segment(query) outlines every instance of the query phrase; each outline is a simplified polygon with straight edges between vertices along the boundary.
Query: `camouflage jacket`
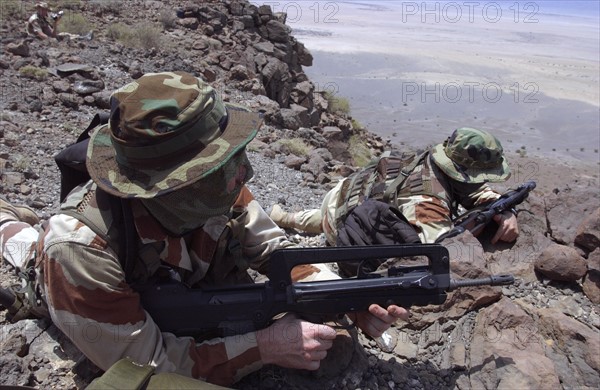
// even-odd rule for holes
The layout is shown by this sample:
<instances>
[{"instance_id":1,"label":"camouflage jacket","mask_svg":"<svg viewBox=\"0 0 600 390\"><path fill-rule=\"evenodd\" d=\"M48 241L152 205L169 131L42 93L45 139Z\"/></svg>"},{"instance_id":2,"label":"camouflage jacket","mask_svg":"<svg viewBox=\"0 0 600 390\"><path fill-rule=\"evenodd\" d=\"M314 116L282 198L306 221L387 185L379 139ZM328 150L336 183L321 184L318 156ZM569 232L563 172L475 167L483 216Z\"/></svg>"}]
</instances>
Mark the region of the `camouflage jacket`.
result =
<instances>
[{"instance_id":1,"label":"camouflage jacket","mask_svg":"<svg viewBox=\"0 0 600 390\"><path fill-rule=\"evenodd\" d=\"M188 337L180 337L161 331L141 305L139 295L126 280L126 275L115 251L104 238L78 219L62 212L52 217L38 244L37 264L44 297L53 321L91 361L104 370L122 358L128 357L141 364L154 365L158 372L173 372L223 385L228 385L262 366L254 332L237 336L198 341ZM202 227L183 237L170 237L138 201L134 200L131 205L135 227L140 240L145 248L155 248L143 254L145 264L158 263L161 268L167 266L178 273L184 283L192 284L204 280L222 280L232 267L213 263L218 252L219 242L229 218L225 216L211 218ZM270 253L276 249L292 246L283 233L267 215L245 186L234 206L245 211L243 220L245 233L241 245L244 256L251 268L262 271ZM73 197L78 207L99 207L95 195L96 186L91 182L69 196L65 204L73 204ZM308 266L292 277L297 280L331 279L337 277L323 266Z\"/></svg>"},{"instance_id":2,"label":"camouflage jacket","mask_svg":"<svg viewBox=\"0 0 600 390\"><path fill-rule=\"evenodd\" d=\"M454 226L452 221L460 206L467 210L497 198L501 195L494 191L486 184L470 184L458 182L447 177L433 162L429 153L426 153L418 164L410 172L407 177L397 190L396 203L400 211L416 229L420 239L424 243L431 243ZM343 180L326 195L320 212L323 218L322 226L329 243L335 245L337 237L337 222L340 218L340 211L350 192L359 193L358 198L371 197L380 198L388 185L398 176L400 170L383 157L364 171L360 171ZM352 189L350 183L355 175L362 175L366 178L361 183L362 188ZM410 158L403 163L407 166L413 162Z\"/></svg>"},{"instance_id":3,"label":"camouflage jacket","mask_svg":"<svg viewBox=\"0 0 600 390\"><path fill-rule=\"evenodd\" d=\"M37 37L38 33L43 33L48 36L53 36L53 28L50 22L46 19L41 17L35 12L28 20L26 26L28 34Z\"/></svg>"}]
</instances>

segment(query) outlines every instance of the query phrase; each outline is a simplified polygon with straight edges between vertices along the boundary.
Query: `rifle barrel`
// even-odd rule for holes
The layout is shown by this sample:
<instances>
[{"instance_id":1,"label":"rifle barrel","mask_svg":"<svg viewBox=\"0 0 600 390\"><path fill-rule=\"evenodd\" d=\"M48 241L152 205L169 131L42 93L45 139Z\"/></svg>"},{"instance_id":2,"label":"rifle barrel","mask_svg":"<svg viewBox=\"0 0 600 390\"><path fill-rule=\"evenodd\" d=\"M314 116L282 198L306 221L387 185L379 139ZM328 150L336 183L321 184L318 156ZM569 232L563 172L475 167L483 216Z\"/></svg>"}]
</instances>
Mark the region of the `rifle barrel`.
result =
<instances>
[{"instance_id":1,"label":"rifle barrel","mask_svg":"<svg viewBox=\"0 0 600 390\"><path fill-rule=\"evenodd\" d=\"M458 288L465 287L482 286L487 285L492 286L509 285L514 283L514 276L507 274L500 275L493 275L485 278L462 280L451 280L449 290L451 291Z\"/></svg>"}]
</instances>

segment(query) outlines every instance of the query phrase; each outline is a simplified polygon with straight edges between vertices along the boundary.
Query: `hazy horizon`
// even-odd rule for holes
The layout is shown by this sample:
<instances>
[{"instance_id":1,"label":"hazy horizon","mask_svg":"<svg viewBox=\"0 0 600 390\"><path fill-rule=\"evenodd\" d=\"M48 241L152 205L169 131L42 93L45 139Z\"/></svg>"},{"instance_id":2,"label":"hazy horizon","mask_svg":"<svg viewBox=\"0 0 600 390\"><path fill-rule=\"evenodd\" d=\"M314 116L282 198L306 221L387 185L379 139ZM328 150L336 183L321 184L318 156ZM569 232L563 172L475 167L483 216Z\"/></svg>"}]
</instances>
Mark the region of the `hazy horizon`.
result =
<instances>
[{"instance_id":1,"label":"hazy horizon","mask_svg":"<svg viewBox=\"0 0 600 390\"><path fill-rule=\"evenodd\" d=\"M481 127L496 133L508 150L526 149L528 154L559 155L598 162L600 142L600 97L599 68L600 37L598 2L588 1L559 2L543 1L450 2L361 1L321 2L307 1L285 2L253 2L270 4L274 12L286 11L295 37L306 45L314 57L313 66L303 69L320 90L328 90L350 101L352 116L374 133L399 144L420 147L442 140L454 128L464 126Z\"/></svg>"}]
</instances>

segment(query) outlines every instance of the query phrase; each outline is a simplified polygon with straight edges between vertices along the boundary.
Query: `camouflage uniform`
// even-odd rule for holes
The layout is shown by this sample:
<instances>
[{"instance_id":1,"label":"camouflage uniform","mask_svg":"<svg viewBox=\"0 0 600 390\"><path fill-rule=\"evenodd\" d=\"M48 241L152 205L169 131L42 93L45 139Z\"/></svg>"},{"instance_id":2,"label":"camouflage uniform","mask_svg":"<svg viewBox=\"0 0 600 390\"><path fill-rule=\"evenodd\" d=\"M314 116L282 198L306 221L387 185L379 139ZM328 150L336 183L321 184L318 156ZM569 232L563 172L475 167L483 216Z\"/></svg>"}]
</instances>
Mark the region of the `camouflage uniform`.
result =
<instances>
[{"instance_id":1,"label":"camouflage uniform","mask_svg":"<svg viewBox=\"0 0 600 390\"><path fill-rule=\"evenodd\" d=\"M419 159L395 193L394 198L399 209L417 231L422 243L432 243L441 235L453 227L452 219L457 213L458 205L468 210L487 202L497 199L500 195L489 187L488 182L498 182L506 180L510 175L508 166L503 156L501 144L496 138L485 132L475 129L464 128L456 130L447 141L436 146L422 156L398 157L400 166L393 167L388 154L377 160L368 167L341 181L325 196L321 209L301 211L287 216L287 221L283 218L274 218L277 223L284 219L283 225L307 231L323 231L329 244L335 245L337 240L337 227L341 218L340 211L348 200L350 193L359 192L358 198L381 197L386 188L401 174L402 167L408 167L415 159ZM361 175L365 178L358 184L351 184L354 178Z\"/></svg>"},{"instance_id":2,"label":"camouflage uniform","mask_svg":"<svg viewBox=\"0 0 600 390\"><path fill-rule=\"evenodd\" d=\"M37 245L36 265L40 290L53 321L93 363L105 370L122 358L131 357L136 363L154 365L158 372L173 372L223 385L229 385L262 365L254 332L231 337L196 340L161 331L140 303L140 296L130 281L132 276L125 271L117 244L122 241L121 216L116 214L107 199L115 196L129 202L137 239L137 257L133 272L134 280L144 280L166 272L189 285L198 286L249 282L247 266L264 273L268 268L269 255L273 250L293 246L264 211L244 184L251 177L251 168L245 157L244 147L256 134L261 123L257 115L235 107L224 105L209 86L184 73L149 74L115 92L112 99L111 122L94 130L88 150L88 168L93 180L75 189L61 206L61 211L51 218ZM293 279L307 281L339 278L323 265L308 265L294 269ZM2 236L11 247L30 248L32 240L21 240L23 230L34 229L22 222L10 222L1 227L11 226L20 236ZM239 240L240 252L227 251L228 243L234 238ZM171 210L161 208L160 198L167 199L168 208L187 212L168 214ZM178 218L175 224L167 224L153 214ZM176 229L181 225L189 228L183 233L174 234L165 227ZM187 213L196 219L196 227L190 228ZM20 251L21 256L29 256L28 252Z\"/></svg>"},{"instance_id":3,"label":"camouflage uniform","mask_svg":"<svg viewBox=\"0 0 600 390\"><path fill-rule=\"evenodd\" d=\"M26 27L28 34L35 37L39 37L38 33L42 33L48 36L54 36L54 27L46 18L41 16L40 13L43 10L49 11L48 3L36 3L37 12L35 14L31 15L27 22Z\"/></svg>"}]
</instances>

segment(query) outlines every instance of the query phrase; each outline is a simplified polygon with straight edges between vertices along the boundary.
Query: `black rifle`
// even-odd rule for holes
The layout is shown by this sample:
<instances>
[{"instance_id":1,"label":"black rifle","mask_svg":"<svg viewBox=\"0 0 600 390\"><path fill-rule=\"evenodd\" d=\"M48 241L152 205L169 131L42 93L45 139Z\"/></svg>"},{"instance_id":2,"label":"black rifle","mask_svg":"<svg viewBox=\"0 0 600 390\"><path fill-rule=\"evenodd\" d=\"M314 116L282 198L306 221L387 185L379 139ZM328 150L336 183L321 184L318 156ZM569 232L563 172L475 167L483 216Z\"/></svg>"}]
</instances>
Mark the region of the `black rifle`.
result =
<instances>
[{"instance_id":1,"label":"black rifle","mask_svg":"<svg viewBox=\"0 0 600 390\"><path fill-rule=\"evenodd\" d=\"M270 263L269 281L262 283L238 285L225 288L191 289L178 282L171 282L149 285L145 288L139 289L144 309L148 311L161 330L184 336L201 336L219 330L218 335L230 335L241 334L267 327L276 315L286 312L293 312L312 322L320 322L348 312L366 311L371 304L378 304L384 307L395 304L406 308L444 303L448 292L460 287L488 285L506 285L514 282L512 275L500 275L479 279L453 280L450 275L450 263L448 249L438 244L406 244L398 245L284 249L273 252ZM375 259L414 257L427 257L428 264L390 267L383 273L361 273L355 278L310 282L291 282L291 272L294 267L300 265Z\"/></svg>"},{"instance_id":2,"label":"black rifle","mask_svg":"<svg viewBox=\"0 0 600 390\"><path fill-rule=\"evenodd\" d=\"M475 232L482 228L492 221L494 215L500 214L508 210L512 210L526 199L531 191L536 187L535 181L527 181L514 190L510 190L502 195L496 200L475 209L467 212L456 219L454 223L455 226L449 231L441 235L435 242L438 243L445 239L453 237L463 233L466 229Z\"/></svg>"}]
</instances>

